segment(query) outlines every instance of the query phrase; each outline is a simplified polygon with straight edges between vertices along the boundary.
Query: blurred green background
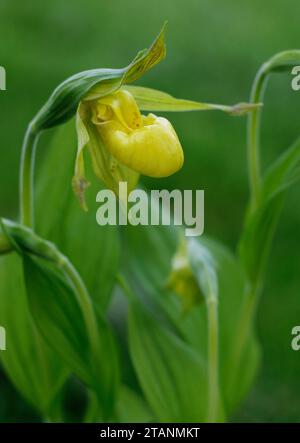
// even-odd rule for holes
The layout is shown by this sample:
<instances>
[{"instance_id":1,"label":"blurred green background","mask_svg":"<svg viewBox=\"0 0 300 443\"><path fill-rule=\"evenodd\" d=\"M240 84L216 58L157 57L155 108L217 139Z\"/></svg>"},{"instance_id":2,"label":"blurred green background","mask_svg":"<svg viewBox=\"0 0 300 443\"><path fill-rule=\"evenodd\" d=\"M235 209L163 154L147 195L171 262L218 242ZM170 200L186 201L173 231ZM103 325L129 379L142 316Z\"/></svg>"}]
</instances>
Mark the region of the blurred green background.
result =
<instances>
[{"instance_id":1,"label":"blurred green background","mask_svg":"<svg viewBox=\"0 0 300 443\"><path fill-rule=\"evenodd\" d=\"M0 129L1 139L0 162L0 216L12 217L17 216L18 166L22 138L27 124L57 84L73 73L95 67L123 67L139 49L148 46L160 28L164 20L168 20L167 42L168 52L167 59L142 79L141 84L163 90L179 97L228 104L247 100L254 75L261 63L278 51L300 47L299 15L300 5L298 0L184 0L154 0L147 2L136 0L82 0L41 2L37 0L0 0L0 64L7 69L7 92L0 92ZM300 421L300 354L291 350L291 328L300 323L300 257L298 247L300 243L300 214L299 201L300 189L298 185L289 195L275 240L269 265L265 289L258 313L257 328L263 347L263 364L255 385L232 421ZM144 180L149 186L166 188L205 189L206 233L216 237L234 249L241 230L248 194L245 138L246 120L217 113L189 113L168 116L175 126L184 147L186 160L183 169L173 177L159 181ZM299 135L299 118L300 94L291 90L291 75L272 76L266 96L263 123L263 164L267 165ZM2 373L0 383L0 421L23 421L36 419L34 413L19 397Z\"/></svg>"}]
</instances>

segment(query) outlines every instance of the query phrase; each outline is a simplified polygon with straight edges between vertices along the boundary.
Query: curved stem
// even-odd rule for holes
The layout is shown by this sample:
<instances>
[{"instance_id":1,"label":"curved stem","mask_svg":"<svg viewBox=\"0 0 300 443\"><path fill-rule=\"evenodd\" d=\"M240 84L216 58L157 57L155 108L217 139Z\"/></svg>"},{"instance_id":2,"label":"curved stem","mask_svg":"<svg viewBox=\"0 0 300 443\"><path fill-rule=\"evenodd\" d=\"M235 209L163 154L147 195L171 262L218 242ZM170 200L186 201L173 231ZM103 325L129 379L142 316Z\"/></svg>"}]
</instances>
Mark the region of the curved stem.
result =
<instances>
[{"instance_id":1,"label":"curved stem","mask_svg":"<svg viewBox=\"0 0 300 443\"><path fill-rule=\"evenodd\" d=\"M212 300L207 302L208 324L208 377L209 381L208 392L208 422L217 422L220 410L220 402L219 379L219 354L218 331L218 309L216 300Z\"/></svg>"},{"instance_id":2,"label":"curved stem","mask_svg":"<svg viewBox=\"0 0 300 443\"><path fill-rule=\"evenodd\" d=\"M247 149L248 153L248 165L250 188L251 197L250 202L250 210L255 211L259 204L259 198L261 183L260 158L260 143L259 136L260 130L261 108L254 108L252 113L249 114L248 119ZM273 72L288 72L295 65L300 63L300 50L288 50L276 54L261 66L254 80L251 92L250 103L255 104L262 102L268 77ZM235 350L235 357L237 361L241 356L242 351L247 339L248 335L255 312L261 290L261 284L263 279L263 275L258 275L254 282L250 277L250 288L247 292L244 304L242 308ZM235 375L233 370L233 384Z\"/></svg>"},{"instance_id":3,"label":"curved stem","mask_svg":"<svg viewBox=\"0 0 300 443\"><path fill-rule=\"evenodd\" d=\"M251 195L251 207L253 211L258 203L261 182L259 142L260 121L261 115L261 111L259 107L254 107L253 112L249 113L248 120L248 130L247 143L249 176ZM253 104L258 104L262 102L268 77L273 72L286 72L296 65L300 63L300 50L289 50L278 53L262 65L255 78L251 92L250 102Z\"/></svg>"},{"instance_id":4,"label":"curved stem","mask_svg":"<svg viewBox=\"0 0 300 443\"><path fill-rule=\"evenodd\" d=\"M34 220L33 207L33 189L35 154L35 150L39 134L34 128L33 124L29 124L24 139L22 149L21 161L20 166L20 222L25 225L29 227L33 227Z\"/></svg>"},{"instance_id":5,"label":"curved stem","mask_svg":"<svg viewBox=\"0 0 300 443\"><path fill-rule=\"evenodd\" d=\"M251 207L255 208L257 204L259 196L261 177L260 167L259 136L260 127L261 109L258 107L253 109L253 112L249 113L248 120L247 150L248 152L248 169L251 198ZM258 72L253 84L250 100L254 105L262 102L266 80L266 74L264 64Z\"/></svg>"},{"instance_id":6,"label":"curved stem","mask_svg":"<svg viewBox=\"0 0 300 443\"><path fill-rule=\"evenodd\" d=\"M242 308L239 322L238 333L231 361L233 366L230 388L232 388L235 382L237 368L245 345L250 332L262 287L263 276L258 274L253 282L251 278L249 280L250 287L246 294L245 300ZM259 198L261 183L259 134L260 128L261 110L258 108L254 108L253 112L249 114L248 119L247 149L248 153L248 166L251 197L250 204L250 210L255 211L260 203ZM250 102L254 104L262 102L268 77L273 72L288 72L292 67L300 62L300 50L289 50L278 53L262 65L255 78L251 92Z\"/></svg>"}]
</instances>

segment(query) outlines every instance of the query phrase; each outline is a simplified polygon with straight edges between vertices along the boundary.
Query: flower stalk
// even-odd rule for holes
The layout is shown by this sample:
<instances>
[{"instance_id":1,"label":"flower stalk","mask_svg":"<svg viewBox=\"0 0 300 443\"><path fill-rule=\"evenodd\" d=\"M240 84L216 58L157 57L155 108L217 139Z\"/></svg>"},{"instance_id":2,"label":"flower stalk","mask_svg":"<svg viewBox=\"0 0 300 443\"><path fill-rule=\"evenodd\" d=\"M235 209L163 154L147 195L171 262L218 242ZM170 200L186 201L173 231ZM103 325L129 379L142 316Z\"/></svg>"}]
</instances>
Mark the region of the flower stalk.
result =
<instances>
[{"instance_id":1,"label":"flower stalk","mask_svg":"<svg viewBox=\"0 0 300 443\"><path fill-rule=\"evenodd\" d=\"M248 287L245 296L244 302L241 309L238 331L231 358L232 370L232 375L230 385L230 389L234 388L238 371L238 366L250 334L263 284L263 273L260 269L253 278L251 271L246 266L246 271L248 274ZM248 169L250 189L250 202L248 218L256 215L256 211L260 209L262 188L263 184L264 176L260 166L260 139L261 109L256 108L248 116L248 131L247 140L248 162ZM273 73L290 72L291 68L300 61L300 50L288 50L277 54L264 63L258 71L252 87L250 101L253 105L263 102L266 87L269 76ZM274 230L274 224L271 224L269 234L270 236L268 240L270 243ZM260 248L259 253L263 254Z\"/></svg>"},{"instance_id":2,"label":"flower stalk","mask_svg":"<svg viewBox=\"0 0 300 443\"><path fill-rule=\"evenodd\" d=\"M259 197L261 177L260 164L260 150L259 145L260 141L259 137L260 131L261 109L258 107L253 109L253 112L249 113L248 120L247 150L248 152L248 168L250 192L250 205L253 210L256 207ZM259 70L253 84L251 93L250 102L254 104L258 104L262 102L266 80L266 74L263 66L261 70Z\"/></svg>"},{"instance_id":3,"label":"flower stalk","mask_svg":"<svg viewBox=\"0 0 300 443\"><path fill-rule=\"evenodd\" d=\"M34 176L35 154L37 143L39 136L39 132L37 132L33 124L29 124L24 138L20 166L20 221L23 225L34 228L34 209L33 204L34 182Z\"/></svg>"},{"instance_id":4,"label":"flower stalk","mask_svg":"<svg viewBox=\"0 0 300 443\"><path fill-rule=\"evenodd\" d=\"M295 64L299 63L300 57L300 50L289 50L278 53L262 65L258 71L251 90L250 102L254 107L252 112L248 114L248 134L247 139L248 161L249 182L251 195L250 200L250 209L255 210L258 203L261 184L260 155L260 133L261 111L259 104L263 102L266 87L269 76L272 73L289 71Z\"/></svg>"}]
</instances>

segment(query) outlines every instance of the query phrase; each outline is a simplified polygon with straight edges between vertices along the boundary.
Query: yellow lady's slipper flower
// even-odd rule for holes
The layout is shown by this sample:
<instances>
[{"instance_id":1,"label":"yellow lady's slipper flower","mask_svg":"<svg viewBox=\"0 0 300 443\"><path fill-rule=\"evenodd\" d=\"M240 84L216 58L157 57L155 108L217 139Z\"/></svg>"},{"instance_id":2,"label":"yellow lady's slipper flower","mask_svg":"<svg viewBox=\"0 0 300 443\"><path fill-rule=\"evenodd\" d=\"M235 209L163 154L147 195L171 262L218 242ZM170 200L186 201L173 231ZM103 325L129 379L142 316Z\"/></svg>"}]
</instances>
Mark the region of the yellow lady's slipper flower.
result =
<instances>
[{"instance_id":1,"label":"yellow lady's slipper flower","mask_svg":"<svg viewBox=\"0 0 300 443\"><path fill-rule=\"evenodd\" d=\"M171 124L167 119L151 114L145 116L141 114L133 97L128 91L124 90L119 91L99 100L93 105L93 122L97 127L98 132L106 147L115 159L132 170L144 175L154 177L166 177L176 172L182 167L184 158L182 148L175 131Z\"/></svg>"},{"instance_id":2,"label":"yellow lady's slipper flower","mask_svg":"<svg viewBox=\"0 0 300 443\"><path fill-rule=\"evenodd\" d=\"M142 115L132 94L123 88L118 91L98 99L84 102L79 108L77 119L77 127L79 146L73 189L80 199L82 206L86 208L83 195L85 189L88 185L84 177L82 146L88 146L92 160L93 169L96 176L117 194L119 181L128 181L128 192L135 187L140 174L153 177L166 177L178 171L183 165L184 157L182 148L174 128L166 118L158 117L151 113L146 116Z\"/></svg>"},{"instance_id":3,"label":"yellow lady's slipper flower","mask_svg":"<svg viewBox=\"0 0 300 443\"><path fill-rule=\"evenodd\" d=\"M243 103L233 106L218 105L174 98L168 94L148 88L129 85L162 60L166 53L163 28L148 50L140 51L129 65L121 69L104 69L87 71L74 76L59 86L54 92L46 105L36 117L40 127L49 127L65 120L73 114L75 103L77 103L76 121L78 140L78 145L74 176L72 181L73 189L80 201L82 207L86 209L84 193L88 183L85 177L84 148L88 148L91 158L95 176L118 195L119 182L126 181L129 193L137 184L140 174L153 177L166 177L176 172L182 167L184 159L182 148L174 129L169 121L154 114L142 115L140 111L196 111L219 110L237 115L252 110L253 105Z\"/></svg>"}]
</instances>

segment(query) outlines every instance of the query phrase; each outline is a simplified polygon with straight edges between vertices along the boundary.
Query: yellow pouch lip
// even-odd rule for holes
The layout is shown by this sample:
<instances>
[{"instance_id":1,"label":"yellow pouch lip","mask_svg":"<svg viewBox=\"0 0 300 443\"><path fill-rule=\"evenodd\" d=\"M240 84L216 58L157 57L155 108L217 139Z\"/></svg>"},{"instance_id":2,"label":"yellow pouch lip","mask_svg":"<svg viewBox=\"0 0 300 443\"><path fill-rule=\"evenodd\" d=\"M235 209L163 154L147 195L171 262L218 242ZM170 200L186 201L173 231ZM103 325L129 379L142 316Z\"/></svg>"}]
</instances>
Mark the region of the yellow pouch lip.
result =
<instances>
[{"instance_id":1,"label":"yellow pouch lip","mask_svg":"<svg viewBox=\"0 0 300 443\"><path fill-rule=\"evenodd\" d=\"M130 132L126 131L119 121L112 120L96 124L99 134L102 139L106 147L117 160L135 171L147 176L154 177L166 177L171 175L177 171L182 167L184 160L184 154L176 133L170 122L166 119L162 117L157 117L151 113L150 118L151 123L135 130ZM148 115L145 119L149 118Z\"/></svg>"}]
</instances>

